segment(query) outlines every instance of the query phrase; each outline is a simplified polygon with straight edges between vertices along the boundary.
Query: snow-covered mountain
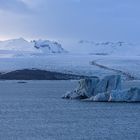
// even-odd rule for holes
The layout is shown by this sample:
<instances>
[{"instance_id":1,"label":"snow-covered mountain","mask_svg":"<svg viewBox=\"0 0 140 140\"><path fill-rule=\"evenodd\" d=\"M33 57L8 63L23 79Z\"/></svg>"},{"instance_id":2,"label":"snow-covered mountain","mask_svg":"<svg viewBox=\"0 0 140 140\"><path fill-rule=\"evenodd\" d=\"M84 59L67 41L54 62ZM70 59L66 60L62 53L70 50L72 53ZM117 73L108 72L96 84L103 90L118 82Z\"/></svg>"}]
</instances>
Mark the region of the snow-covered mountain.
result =
<instances>
[{"instance_id":1,"label":"snow-covered mountain","mask_svg":"<svg viewBox=\"0 0 140 140\"><path fill-rule=\"evenodd\" d=\"M34 44L23 39L24 38L20 38L18 39L13 39L4 41L0 41L0 50L16 51L26 51L24 52L28 51L26 52L32 52L37 50L33 47Z\"/></svg>"},{"instance_id":2,"label":"snow-covered mountain","mask_svg":"<svg viewBox=\"0 0 140 140\"><path fill-rule=\"evenodd\" d=\"M57 53L66 53L67 51L62 48L61 44L59 44L59 43L55 41L43 40L36 40L38 41L34 40L33 43L34 41L34 47L41 50L42 52L46 54L46 53L50 54L54 53L52 54Z\"/></svg>"},{"instance_id":3,"label":"snow-covered mountain","mask_svg":"<svg viewBox=\"0 0 140 140\"><path fill-rule=\"evenodd\" d=\"M66 50L62 48L61 44L55 41L45 40L38 40L28 41L22 38L17 38L19 39L13 39L4 41L0 41L0 57L19 57L24 56L22 57L29 56L44 56L52 54L64 54L68 52ZM71 50L70 52L72 53L96 55L113 55L122 56L126 55L129 56L129 55L134 56L140 56L140 46L135 44L122 42L107 42L97 43L92 41L88 41L82 40L78 42L71 45Z\"/></svg>"},{"instance_id":4,"label":"snow-covered mountain","mask_svg":"<svg viewBox=\"0 0 140 140\"><path fill-rule=\"evenodd\" d=\"M122 42L107 42L97 43L92 41L88 41L82 40L78 42L76 46L74 51L78 53L88 54L103 55L116 55L120 56L121 54L121 56L126 55L140 55L140 45L130 43Z\"/></svg>"},{"instance_id":5,"label":"snow-covered mountain","mask_svg":"<svg viewBox=\"0 0 140 140\"><path fill-rule=\"evenodd\" d=\"M39 51L34 48L34 44L31 42L29 42L22 38L18 38L20 39L13 39L4 41L0 41L0 55L1 57L14 56L18 56L27 55L35 53L39 53Z\"/></svg>"},{"instance_id":6,"label":"snow-covered mountain","mask_svg":"<svg viewBox=\"0 0 140 140\"><path fill-rule=\"evenodd\" d=\"M36 56L58 53L65 53L66 51L62 48L61 44L58 43L53 41L45 40L41 40L35 41L37 40L31 41L30 42L22 38L17 38L19 39L13 39L4 41L0 41L0 57L9 57L26 56Z\"/></svg>"}]
</instances>

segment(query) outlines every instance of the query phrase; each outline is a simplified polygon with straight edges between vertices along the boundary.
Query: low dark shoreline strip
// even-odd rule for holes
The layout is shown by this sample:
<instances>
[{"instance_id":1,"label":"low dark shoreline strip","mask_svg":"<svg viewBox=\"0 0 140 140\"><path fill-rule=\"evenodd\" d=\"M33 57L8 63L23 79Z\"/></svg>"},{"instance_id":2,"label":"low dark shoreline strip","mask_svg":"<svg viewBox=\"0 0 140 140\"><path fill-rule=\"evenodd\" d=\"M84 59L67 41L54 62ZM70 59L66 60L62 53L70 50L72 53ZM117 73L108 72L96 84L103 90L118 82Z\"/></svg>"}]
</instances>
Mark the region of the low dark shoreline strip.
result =
<instances>
[{"instance_id":1,"label":"low dark shoreline strip","mask_svg":"<svg viewBox=\"0 0 140 140\"><path fill-rule=\"evenodd\" d=\"M85 78L90 78L87 76L77 75L73 74L69 74L57 72L48 71L44 70L34 69L24 69L22 70L18 70L10 72L4 74L0 74L0 80L77 80Z\"/></svg>"}]
</instances>

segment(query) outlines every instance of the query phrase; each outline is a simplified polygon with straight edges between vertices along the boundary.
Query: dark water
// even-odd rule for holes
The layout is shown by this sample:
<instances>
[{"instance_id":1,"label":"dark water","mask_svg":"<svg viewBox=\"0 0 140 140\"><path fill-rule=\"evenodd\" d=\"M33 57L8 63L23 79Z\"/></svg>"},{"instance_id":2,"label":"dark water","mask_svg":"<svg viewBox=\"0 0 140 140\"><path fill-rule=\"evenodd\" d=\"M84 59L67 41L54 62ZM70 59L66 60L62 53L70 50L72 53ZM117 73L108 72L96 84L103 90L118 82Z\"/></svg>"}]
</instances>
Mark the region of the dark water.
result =
<instances>
[{"instance_id":1,"label":"dark water","mask_svg":"<svg viewBox=\"0 0 140 140\"><path fill-rule=\"evenodd\" d=\"M61 99L61 95L62 95L68 90L70 90L76 86L76 82L72 81L29 81L26 83L23 82L17 83L17 81L1 81L0 84L0 139L5 140L126 140L140 140L140 104L138 103L134 104L130 103L102 103L84 102L72 100L65 100Z\"/></svg>"}]
</instances>

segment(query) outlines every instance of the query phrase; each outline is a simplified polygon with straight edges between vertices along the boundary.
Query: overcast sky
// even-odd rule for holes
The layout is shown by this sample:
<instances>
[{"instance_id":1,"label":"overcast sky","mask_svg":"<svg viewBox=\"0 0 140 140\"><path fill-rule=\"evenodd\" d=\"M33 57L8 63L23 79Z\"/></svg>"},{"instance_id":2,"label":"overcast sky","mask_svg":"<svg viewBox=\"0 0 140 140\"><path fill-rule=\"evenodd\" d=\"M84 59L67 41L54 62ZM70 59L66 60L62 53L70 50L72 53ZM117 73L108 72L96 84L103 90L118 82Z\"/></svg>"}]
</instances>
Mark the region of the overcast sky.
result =
<instances>
[{"instance_id":1,"label":"overcast sky","mask_svg":"<svg viewBox=\"0 0 140 140\"><path fill-rule=\"evenodd\" d=\"M23 37L27 39L40 38L63 39L84 39L96 41L121 41L138 42L140 35L140 0L0 0L0 39Z\"/></svg>"}]
</instances>

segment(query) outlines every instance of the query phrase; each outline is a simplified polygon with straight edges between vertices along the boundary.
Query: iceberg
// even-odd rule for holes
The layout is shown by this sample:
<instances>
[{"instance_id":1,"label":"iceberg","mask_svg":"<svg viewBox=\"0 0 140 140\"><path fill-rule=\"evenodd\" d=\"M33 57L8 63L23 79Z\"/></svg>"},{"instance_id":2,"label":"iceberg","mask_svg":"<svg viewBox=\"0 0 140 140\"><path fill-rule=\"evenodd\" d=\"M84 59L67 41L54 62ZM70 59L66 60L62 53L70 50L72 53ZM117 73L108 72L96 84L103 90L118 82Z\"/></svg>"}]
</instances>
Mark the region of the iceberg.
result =
<instances>
[{"instance_id":1,"label":"iceberg","mask_svg":"<svg viewBox=\"0 0 140 140\"><path fill-rule=\"evenodd\" d=\"M131 89L122 89L121 82L121 76L119 75L109 75L111 76L106 76L102 79L97 78L99 77L85 79L81 79L79 82L79 86L74 90L70 92L67 92L64 96L63 94L62 98L67 99L81 99L86 101L103 102L139 102L140 100L140 88L134 87L129 88Z\"/></svg>"}]
</instances>

